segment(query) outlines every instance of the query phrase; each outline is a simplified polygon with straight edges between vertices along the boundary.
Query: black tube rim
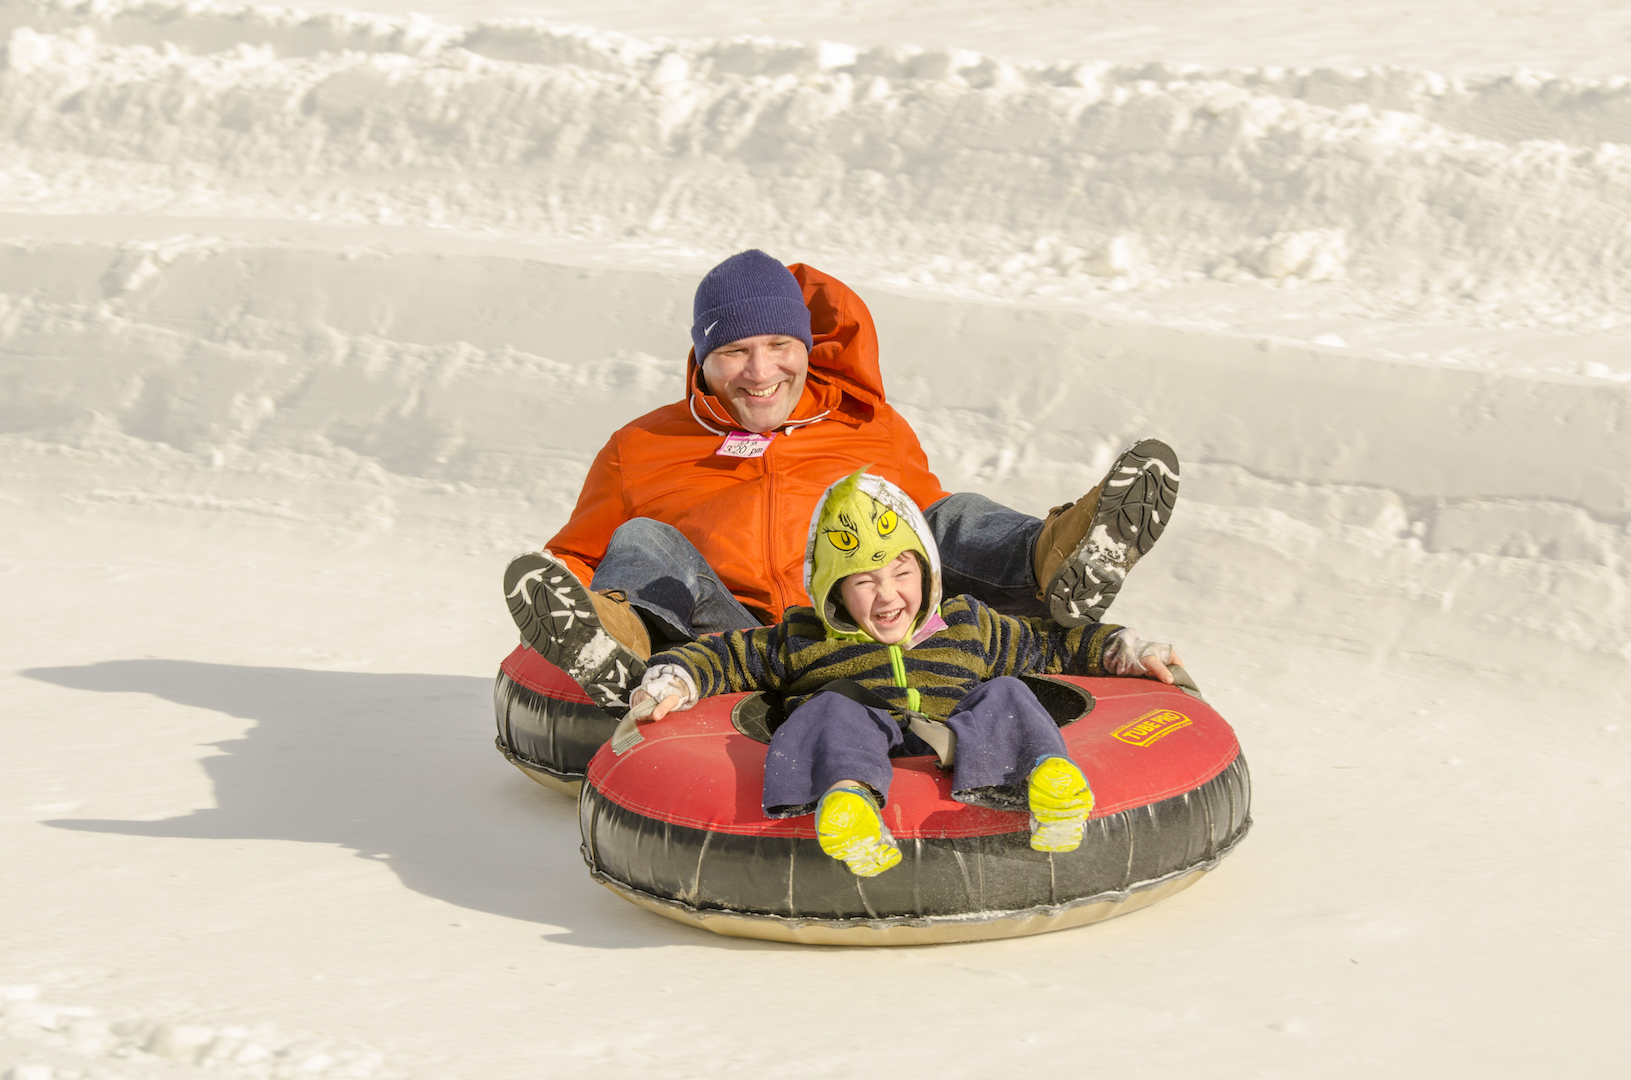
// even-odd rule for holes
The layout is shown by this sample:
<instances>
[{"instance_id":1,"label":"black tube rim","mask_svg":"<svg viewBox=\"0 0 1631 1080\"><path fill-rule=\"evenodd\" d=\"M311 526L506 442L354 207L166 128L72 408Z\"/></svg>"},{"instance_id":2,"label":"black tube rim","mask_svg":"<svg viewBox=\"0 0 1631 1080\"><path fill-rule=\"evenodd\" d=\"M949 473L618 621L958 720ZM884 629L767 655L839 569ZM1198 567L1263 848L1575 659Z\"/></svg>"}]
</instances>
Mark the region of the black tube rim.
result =
<instances>
[{"instance_id":1,"label":"black tube rim","mask_svg":"<svg viewBox=\"0 0 1631 1080\"><path fill-rule=\"evenodd\" d=\"M768 913L722 908L697 908L672 899L650 893L591 866L590 875L596 882L635 897L645 903L692 915L720 917L795 928L818 926L837 930L863 928L882 931L901 927L920 928L991 923L1038 917L1055 917L1085 906L1101 903L1124 903L1136 894L1152 890L1185 876L1210 872L1245 838L1253 823L1249 816L1237 833L1210 858L1131 885L1124 889L1106 891L1056 904L1041 904L1025 908L952 915L825 919L809 917L790 917ZM587 844L579 848L588 863Z\"/></svg>"}]
</instances>

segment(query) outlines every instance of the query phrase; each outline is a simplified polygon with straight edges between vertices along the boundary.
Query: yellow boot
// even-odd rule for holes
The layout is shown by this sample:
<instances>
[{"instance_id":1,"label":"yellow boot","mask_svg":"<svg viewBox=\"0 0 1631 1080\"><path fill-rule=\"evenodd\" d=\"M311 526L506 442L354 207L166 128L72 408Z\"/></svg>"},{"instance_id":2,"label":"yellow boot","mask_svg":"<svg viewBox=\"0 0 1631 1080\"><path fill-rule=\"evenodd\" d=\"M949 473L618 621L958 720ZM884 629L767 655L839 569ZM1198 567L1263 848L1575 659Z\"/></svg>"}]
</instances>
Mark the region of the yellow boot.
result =
<instances>
[{"instance_id":1,"label":"yellow boot","mask_svg":"<svg viewBox=\"0 0 1631 1080\"><path fill-rule=\"evenodd\" d=\"M884 826L875 803L869 793L857 788L844 787L829 791L821 799L816 810L816 828L822 850L831 857L841 860L852 873L862 877L874 876L898 864L902 856L889 830Z\"/></svg>"},{"instance_id":2,"label":"yellow boot","mask_svg":"<svg viewBox=\"0 0 1631 1080\"><path fill-rule=\"evenodd\" d=\"M1030 846L1035 850L1049 852L1068 852L1077 849L1082 842L1086 823L1094 806L1094 797L1081 770L1067 758L1059 756L1044 756L1030 774L1028 789L1031 832Z\"/></svg>"}]
</instances>

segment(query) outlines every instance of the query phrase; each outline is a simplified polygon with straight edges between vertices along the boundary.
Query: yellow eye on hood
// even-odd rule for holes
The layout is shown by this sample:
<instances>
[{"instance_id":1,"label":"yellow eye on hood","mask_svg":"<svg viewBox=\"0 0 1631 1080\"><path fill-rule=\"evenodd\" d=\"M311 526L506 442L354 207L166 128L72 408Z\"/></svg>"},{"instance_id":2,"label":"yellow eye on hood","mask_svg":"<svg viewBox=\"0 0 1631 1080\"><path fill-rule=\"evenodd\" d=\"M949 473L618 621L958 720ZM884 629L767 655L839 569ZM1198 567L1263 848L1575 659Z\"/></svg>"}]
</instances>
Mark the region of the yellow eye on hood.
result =
<instances>
[{"instance_id":1,"label":"yellow eye on hood","mask_svg":"<svg viewBox=\"0 0 1631 1080\"><path fill-rule=\"evenodd\" d=\"M878 535L882 537L886 537L893 533L898 524L898 518L894 510L886 510L878 519L876 524Z\"/></svg>"},{"instance_id":2,"label":"yellow eye on hood","mask_svg":"<svg viewBox=\"0 0 1631 1080\"><path fill-rule=\"evenodd\" d=\"M828 530L826 535L835 548L846 553L855 551L859 545L859 538L852 533L842 530Z\"/></svg>"}]
</instances>

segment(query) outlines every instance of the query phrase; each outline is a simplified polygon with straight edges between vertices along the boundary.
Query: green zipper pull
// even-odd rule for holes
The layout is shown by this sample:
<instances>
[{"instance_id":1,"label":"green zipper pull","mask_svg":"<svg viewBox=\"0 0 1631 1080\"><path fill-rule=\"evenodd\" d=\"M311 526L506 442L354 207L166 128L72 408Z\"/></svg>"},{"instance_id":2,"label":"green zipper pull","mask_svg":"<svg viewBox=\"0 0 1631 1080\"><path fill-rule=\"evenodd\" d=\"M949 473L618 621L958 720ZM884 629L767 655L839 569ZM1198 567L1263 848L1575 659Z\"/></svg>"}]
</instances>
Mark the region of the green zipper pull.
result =
<instances>
[{"instance_id":1,"label":"green zipper pull","mask_svg":"<svg viewBox=\"0 0 1631 1080\"><path fill-rule=\"evenodd\" d=\"M903 653L899 646L891 644L888 648L895 685L900 688L907 689L908 708L915 712L921 711L921 696L917 690L909 686L907 680Z\"/></svg>"}]
</instances>

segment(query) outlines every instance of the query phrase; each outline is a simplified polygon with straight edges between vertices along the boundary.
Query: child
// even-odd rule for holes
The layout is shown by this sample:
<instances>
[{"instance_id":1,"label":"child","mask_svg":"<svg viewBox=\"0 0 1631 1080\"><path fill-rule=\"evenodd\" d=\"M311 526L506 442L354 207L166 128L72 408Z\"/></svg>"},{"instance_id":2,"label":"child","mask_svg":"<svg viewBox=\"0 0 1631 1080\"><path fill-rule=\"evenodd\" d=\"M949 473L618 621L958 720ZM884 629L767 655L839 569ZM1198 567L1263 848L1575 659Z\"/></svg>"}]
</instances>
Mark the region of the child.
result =
<instances>
[{"instance_id":1,"label":"child","mask_svg":"<svg viewBox=\"0 0 1631 1080\"><path fill-rule=\"evenodd\" d=\"M1152 674L1171 682L1164 664L1178 661L1168 646L1146 644L1122 627L1096 623L1070 629L1046 621L1005 617L968 595L940 602L940 557L921 513L899 488L862 470L828 487L812 518L805 561L805 586L819 608L792 607L779 625L710 635L653 656L630 708L654 699L653 720L714 694L759 689L782 693L789 717L771 736L762 807L769 818L815 813L821 848L860 876L873 876L898 863L902 857L880 815L893 778L889 757L933 752L929 741L954 744L953 799L978 806L1031 811L1031 848L1061 853L1079 847L1094 800L1085 776L1069 756L1056 724L1018 675L1031 673Z\"/></svg>"}]
</instances>

